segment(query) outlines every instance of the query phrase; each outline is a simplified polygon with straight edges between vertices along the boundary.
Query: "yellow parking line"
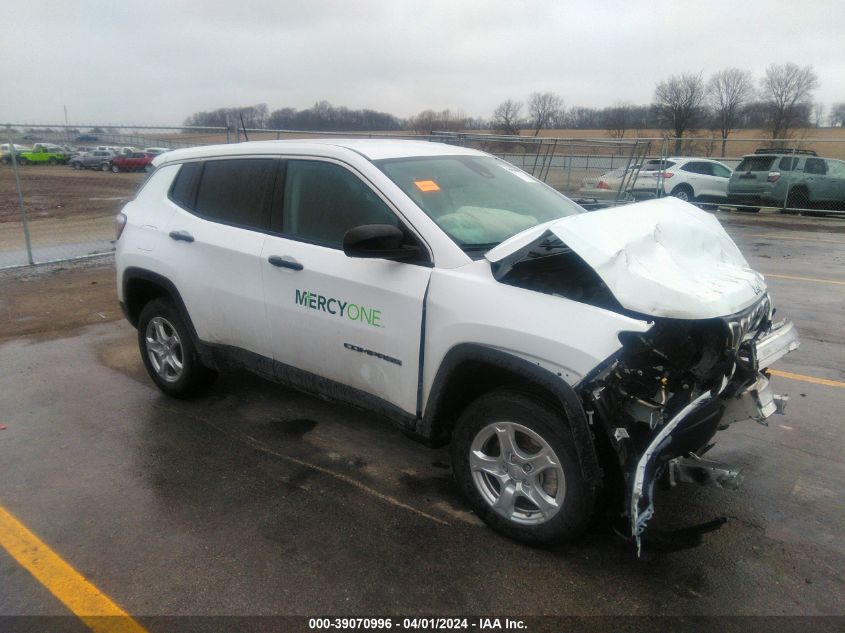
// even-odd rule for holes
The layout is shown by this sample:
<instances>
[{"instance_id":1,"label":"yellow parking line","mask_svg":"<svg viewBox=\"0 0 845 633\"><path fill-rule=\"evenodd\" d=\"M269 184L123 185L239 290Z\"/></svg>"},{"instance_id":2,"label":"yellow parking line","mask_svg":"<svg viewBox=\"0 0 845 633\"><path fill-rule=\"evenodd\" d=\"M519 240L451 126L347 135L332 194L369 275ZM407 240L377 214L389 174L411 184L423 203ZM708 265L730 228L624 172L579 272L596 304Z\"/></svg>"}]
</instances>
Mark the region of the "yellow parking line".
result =
<instances>
[{"instance_id":1,"label":"yellow parking line","mask_svg":"<svg viewBox=\"0 0 845 633\"><path fill-rule=\"evenodd\" d=\"M788 372L779 370L772 369L768 371L773 375L799 381L845 389L845 382L838 381Z\"/></svg>"},{"instance_id":2,"label":"yellow parking line","mask_svg":"<svg viewBox=\"0 0 845 633\"><path fill-rule=\"evenodd\" d=\"M86 579L0 505L0 545L22 566L95 633L146 633L145 629L90 582Z\"/></svg>"},{"instance_id":3,"label":"yellow parking line","mask_svg":"<svg viewBox=\"0 0 845 633\"><path fill-rule=\"evenodd\" d=\"M776 239L789 240L806 241L828 243L845 245L845 241L816 238L812 238L793 236L785 236L777 234L751 234L748 236L752 237Z\"/></svg>"},{"instance_id":4,"label":"yellow parking line","mask_svg":"<svg viewBox=\"0 0 845 633\"><path fill-rule=\"evenodd\" d=\"M841 285L845 286L845 281L815 278L799 276L784 275L780 274L764 273L764 276L768 278L784 279L789 280L804 281L837 285Z\"/></svg>"}]
</instances>

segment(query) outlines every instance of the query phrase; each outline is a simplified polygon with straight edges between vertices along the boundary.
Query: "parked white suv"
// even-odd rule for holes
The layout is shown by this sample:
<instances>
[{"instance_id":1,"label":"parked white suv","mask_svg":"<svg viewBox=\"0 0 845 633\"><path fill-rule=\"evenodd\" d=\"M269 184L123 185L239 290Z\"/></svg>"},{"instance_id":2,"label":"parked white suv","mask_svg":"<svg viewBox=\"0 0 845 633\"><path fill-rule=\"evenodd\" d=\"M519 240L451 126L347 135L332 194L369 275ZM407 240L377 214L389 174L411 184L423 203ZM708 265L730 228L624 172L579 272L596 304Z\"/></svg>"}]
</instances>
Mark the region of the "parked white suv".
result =
<instances>
[{"instance_id":1,"label":"parked white suv","mask_svg":"<svg viewBox=\"0 0 845 633\"><path fill-rule=\"evenodd\" d=\"M478 151L437 143L390 140L322 140L247 143L171 151L154 159L156 169L118 218L117 289L125 315L137 329L141 356L152 380L163 392L180 398L195 393L221 369L238 366L299 389L376 411L430 445L450 443L455 478L472 508L493 527L524 542L547 543L574 538L587 527L599 494L608 493L637 543L653 510L652 489L657 478L737 480L737 472L699 458L717 430L739 420L764 420L786 402L771 392L765 368L799 344L793 323L775 323L763 276L752 270L715 218L673 197L587 213L561 194L504 161Z\"/></svg>"},{"instance_id":2,"label":"parked white suv","mask_svg":"<svg viewBox=\"0 0 845 633\"><path fill-rule=\"evenodd\" d=\"M642 166L631 192L636 199L654 197L656 192L662 192L659 196L670 195L689 202L727 203L727 187L733 171L722 163L712 159L671 157L665 160L651 159Z\"/></svg>"}]
</instances>

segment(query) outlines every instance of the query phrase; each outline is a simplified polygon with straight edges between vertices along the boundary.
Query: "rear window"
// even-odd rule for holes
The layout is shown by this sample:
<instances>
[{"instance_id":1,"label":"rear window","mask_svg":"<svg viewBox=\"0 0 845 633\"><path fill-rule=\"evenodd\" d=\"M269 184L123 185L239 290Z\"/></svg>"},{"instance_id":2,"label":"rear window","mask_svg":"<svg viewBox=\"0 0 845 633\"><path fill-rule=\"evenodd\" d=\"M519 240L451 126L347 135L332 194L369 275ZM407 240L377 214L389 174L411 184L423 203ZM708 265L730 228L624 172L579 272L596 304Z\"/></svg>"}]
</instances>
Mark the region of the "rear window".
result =
<instances>
[{"instance_id":1,"label":"rear window","mask_svg":"<svg viewBox=\"0 0 845 633\"><path fill-rule=\"evenodd\" d=\"M185 163L181 167L175 179L170 192L170 198L179 205L187 209L194 209L194 196L196 189L196 185L202 164L200 163Z\"/></svg>"},{"instance_id":2,"label":"rear window","mask_svg":"<svg viewBox=\"0 0 845 633\"><path fill-rule=\"evenodd\" d=\"M747 156L749 157L744 157L736 169L735 172L762 171L770 171L776 157L772 156Z\"/></svg>"},{"instance_id":3,"label":"rear window","mask_svg":"<svg viewBox=\"0 0 845 633\"><path fill-rule=\"evenodd\" d=\"M661 169L667 169L674 166L676 164L674 161L668 160L662 161L658 159L652 159L645 162L642 167L640 171L657 171Z\"/></svg>"}]
</instances>

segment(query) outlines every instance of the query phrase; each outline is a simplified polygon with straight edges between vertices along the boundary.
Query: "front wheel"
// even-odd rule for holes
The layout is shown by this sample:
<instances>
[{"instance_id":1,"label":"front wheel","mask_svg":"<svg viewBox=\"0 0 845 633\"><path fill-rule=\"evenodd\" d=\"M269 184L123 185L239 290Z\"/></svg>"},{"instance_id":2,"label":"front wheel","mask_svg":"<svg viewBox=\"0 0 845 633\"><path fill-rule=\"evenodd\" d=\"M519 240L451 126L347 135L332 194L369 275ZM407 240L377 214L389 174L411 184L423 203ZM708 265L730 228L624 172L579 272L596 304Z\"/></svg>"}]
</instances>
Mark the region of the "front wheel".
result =
<instances>
[{"instance_id":1,"label":"front wheel","mask_svg":"<svg viewBox=\"0 0 845 633\"><path fill-rule=\"evenodd\" d=\"M114 173L118 173L121 171L119 167L116 165L112 165L111 167L111 171Z\"/></svg>"},{"instance_id":2,"label":"front wheel","mask_svg":"<svg viewBox=\"0 0 845 633\"><path fill-rule=\"evenodd\" d=\"M105 162L101 164L100 169L101 171L105 172L109 171L111 167L109 163Z\"/></svg>"},{"instance_id":3,"label":"front wheel","mask_svg":"<svg viewBox=\"0 0 845 633\"><path fill-rule=\"evenodd\" d=\"M451 454L454 476L463 494L477 514L494 529L512 538L532 544L547 545L571 540L582 534L591 520L596 491L583 477L567 421L561 414L540 400L517 391L499 390L482 396L469 405L460 416L452 437Z\"/></svg>"},{"instance_id":4,"label":"front wheel","mask_svg":"<svg viewBox=\"0 0 845 633\"><path fill-rule=\"evenodd\" d=\"M187 325L171 302L163 299L155 299L147 304L142 310L138 322L138 341L143 363L148 373L158 388L165 393L176 398L188 398L212 381L216 374L202 363Z\"/></svg>"}]
</instances>

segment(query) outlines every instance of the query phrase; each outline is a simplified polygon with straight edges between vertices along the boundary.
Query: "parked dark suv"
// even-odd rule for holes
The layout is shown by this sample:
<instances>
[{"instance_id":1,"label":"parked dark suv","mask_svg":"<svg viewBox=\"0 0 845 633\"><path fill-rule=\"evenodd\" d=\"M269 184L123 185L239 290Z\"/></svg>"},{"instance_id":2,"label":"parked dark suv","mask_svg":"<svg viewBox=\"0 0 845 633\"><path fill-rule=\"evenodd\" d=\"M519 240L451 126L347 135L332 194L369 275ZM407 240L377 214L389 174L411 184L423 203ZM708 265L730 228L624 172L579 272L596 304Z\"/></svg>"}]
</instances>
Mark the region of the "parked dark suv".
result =
<instances>
[{"instance_id":1,"label":"parked dark suv","mask_svg":"<svg viewBox=\"0 0 845 633\"><path fill-rule=\"evenodd\" d=\"M845 210L845 161L817 156L816 152L809 150L777 149L763 148L750 155L746 155L731 176L728 186L728 201L742 211L757 212L760 206L777 206L785 213L825 213Z\"/></svg>"}]
</instances>

